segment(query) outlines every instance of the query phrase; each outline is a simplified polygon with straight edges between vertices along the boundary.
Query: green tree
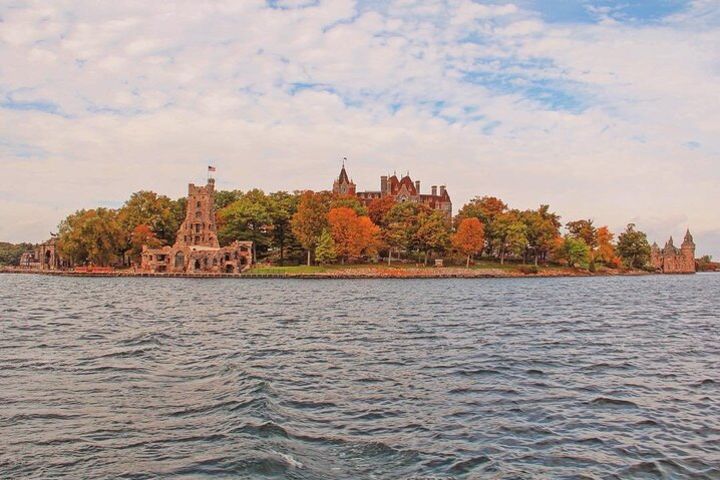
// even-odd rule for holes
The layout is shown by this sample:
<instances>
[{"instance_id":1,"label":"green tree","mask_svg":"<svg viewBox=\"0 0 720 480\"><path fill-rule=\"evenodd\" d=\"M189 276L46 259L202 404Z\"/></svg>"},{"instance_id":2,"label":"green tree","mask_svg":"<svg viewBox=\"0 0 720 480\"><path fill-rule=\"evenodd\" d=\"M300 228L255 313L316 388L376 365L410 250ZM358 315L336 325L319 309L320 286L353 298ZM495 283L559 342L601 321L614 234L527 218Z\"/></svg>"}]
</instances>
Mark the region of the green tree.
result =
<instances>
[{"instance_id":1,"label":"green tree","mask_svg":"<svg viewBox=\"0 0 720 480\"><path fill-rule=\"evenodd\" d=\"M33 249L33 245L29 243L14 244L6 242L0 242L0 266L8 266L10 265L15 266L19 265L22 254Z\"/></svg>"},{"instance_id":2,"label":"green tree","mask_svg":"<svg viewBox=\"0 0 720 480\"><path fill-rule=\"evenodd\" d=\"M619 235L616 249L619 256L625 265L630 268L645 268L648 264L650 260L651 247L644 232L636 230L636 225L632 223L627 225L626 230Z\"/></svg>"},{"instance_id":3,"label":"green tree","mask_svg":"<svg viewBox=\"0 0 720 480\"><path fill-rule=\"evenodd\" d=\"M549 212L548 205L541 205L538 210L531 210L525 211L520 214L521 221L526 225L526 231L527 247L525 252L525 256L532 255L534 259L534 263L537 267L540 258L545 259L547 255L553 248L555 239L559 236L559 222L556 214Z\"/></svg>"},{"instance_id":4,"label":"green tree","mask_svg":"<svg viewBox=\"0 0 720 480\"><path fill-rule=\"evenodd\" d=\"M527 228L525 224L522 220L519 211L514 210L499 214L494 220L492 226L494 236L493 241L494 246L499 255L501 264L503 264L507 254L520 255L524 252L528 244L527 235Z\"/></svg>"},{"instance_id":5,"label":"green tree","mask_svg":"<svg viewBox=\"0 0 720 480\"><path fill-rule=\"evenodd\" d=\"M271 245L279 251L279 261L280 265L284 265L286 244L294 240L291 228L291 220L297 209L299 197L297 194L292 194L283 191L279 191L268 195L267 199L271 225Z\"/></svg>"},{"instance_id":6,"label":"green tree","mask_svg":"<svg viewBox=\"0 0 720 480\"><path fill-rule=\"evenodd\" d=\"M220 190L215 192L214 197L214 208L215 212L218 212L224 208L228 206L242 197L243 195L242 191L238 190L233 190L229 191L225 190Z\"/></svg>"},{"instance_id":7,"label":"green tree","mask_svg":"<svg viewBox=\"0 0 720 480\"><path fill-rule=\"evenodd\" d=\"M268 198L262 190L252 189L238 199L218 212L218 223L220 227L217 235L221 245L227 245L236 240L249 240L253 242L252 252L253 256L253 263L257 263L258 251L265 252L270 244L270 237L268 232L272 219Z\"/></svg>"},{"instance_id":8,"label":"green tree","mask_svg":"<svg viewBox=\"0 0 720 480\"><path fill-rule=\"evenodd\" d=\"M566 224L566 227L570 236L577 239L581 239L585 241L586 245L592 249L598 246L597 229L594 227L592 219L571 221Z\"/></svg>"},{"instance_id":9,"label":"green tree","mask_svg":"<svg viewBox=\"0 0 720 480\"><path fill-rule=\"evenodd\" d=\"M417 234L420 227L420 218L421 214L429 214L430 210L428 207L412 202L401 202L395 204L389 211L386 217L387 226L383 233L383 239L389 248L388 257L388 263L390 263L393 249L399 254L402 252L410 252L419 248Z\"/></svg>"},{"instance_id":10,"label":"green tree","mask_svg":"<svg viewBox=\"0 0 720 480\"><path fill-rule=\"evenodd\" d=\"M315 255L316 261L320 264L326 264L333 263L337 257L336 247L332 236L326 228L320 236L315 251Z\"/></svg>"},{"instance_id":11,"label":"green tree","mask_svg":"<svg viewBox=\"0 0 720 480\"><path fill-rule=\"evenodd\" d=\"M590 260L590 248L582 238L577 238L567 234L565 237L558 240L557 246L555 252L556 259L561 260L565 260L571 268L580 266L583 267L587 266Z\"/></svg>"},{"instance_id":12,"label":"green tree","mask_svg":"<svg viewBox=\"0 0 720 480\"><path fill-rule=\"evenodd\" d=\"M427 265L428 257L430 253L441 252L445 251L450 241L450 230L449 221L443 213L438 211L422 212L419 215L419 223L415 242L419 249L424 255L424 265Z\"/></svg>"}]
</instances>

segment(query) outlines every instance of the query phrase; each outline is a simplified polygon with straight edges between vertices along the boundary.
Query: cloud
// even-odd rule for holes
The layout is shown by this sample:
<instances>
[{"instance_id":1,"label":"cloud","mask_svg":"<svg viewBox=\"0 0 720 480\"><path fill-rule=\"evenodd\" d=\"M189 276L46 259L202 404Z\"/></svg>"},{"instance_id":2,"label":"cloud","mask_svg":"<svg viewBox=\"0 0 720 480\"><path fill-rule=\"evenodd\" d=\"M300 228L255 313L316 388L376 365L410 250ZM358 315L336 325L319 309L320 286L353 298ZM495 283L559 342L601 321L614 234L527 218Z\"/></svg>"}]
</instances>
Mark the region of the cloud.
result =
<instances>
[{"instance_id":1,"label":"cloud","mask_svg":"<svg viewBox=\"0 0 720 480\"><path fill-rule=\"evenodd\" d=\"M1 8L0 51L6 67L0 71L0 218L0 239L41 241L65 214L79 208L122 201L141 187L179 197L188 181L200 181L209 158L218 166L219 187L276 189L329 188L341 157L348 156L350 173L361 188L375 188L381 173L410 170L425 186L446 183L457 208L474 195L494 194L522 209L548 203L568 220L587 216L618 229L631 220L663 237L689 226L712 241L720 223L716 186L720 181L720 99L717 95L720 9L715 2L697 1L671 11L647 9L631 2L622 15L567 13L561 22L551 20L533 1L489 5L468 0L370 2L334 1L216 2L206 4L128 2L90 5L68 2L24 2ZM720 244L700 245L700 249L720 256Z\"/></svg>"}]
</instances>

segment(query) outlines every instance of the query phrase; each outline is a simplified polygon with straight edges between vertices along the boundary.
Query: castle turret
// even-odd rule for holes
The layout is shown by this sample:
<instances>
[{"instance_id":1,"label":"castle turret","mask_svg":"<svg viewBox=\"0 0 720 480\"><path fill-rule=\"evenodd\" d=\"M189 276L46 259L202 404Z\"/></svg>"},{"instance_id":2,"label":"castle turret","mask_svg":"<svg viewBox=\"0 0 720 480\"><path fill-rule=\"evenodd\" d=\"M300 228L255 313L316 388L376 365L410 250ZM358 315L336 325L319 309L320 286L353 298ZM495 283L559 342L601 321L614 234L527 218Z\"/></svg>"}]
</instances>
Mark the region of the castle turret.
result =
<instances>
[{"instance_id":1,"label":"castle turret","mask_svg":"<svg viewBox=\"0 0 720 480\"><path fill-rule=\"evenodd\" d=\"M334 181L333 186L333 193L340 195L355 195L356 191L356 187L354 183L350 180L347 174L344 164L343 165L340 174L337 180Z\"/></svg>"}]
</instances>

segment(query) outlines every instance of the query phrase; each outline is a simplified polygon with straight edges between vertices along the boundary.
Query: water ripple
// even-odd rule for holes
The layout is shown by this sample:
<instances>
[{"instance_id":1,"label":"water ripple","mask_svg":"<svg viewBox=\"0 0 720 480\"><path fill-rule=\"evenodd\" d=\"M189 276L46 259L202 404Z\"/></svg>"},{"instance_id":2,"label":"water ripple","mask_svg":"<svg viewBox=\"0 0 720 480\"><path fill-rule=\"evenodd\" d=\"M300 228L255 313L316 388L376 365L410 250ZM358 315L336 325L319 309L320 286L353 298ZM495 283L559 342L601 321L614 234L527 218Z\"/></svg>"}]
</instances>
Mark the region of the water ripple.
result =
<instances>
[{"instance_id":1,"label":"water ripple","mask_svg":"<svg viewBox=\"0 0 720 480\"><path fill-rule=\"evenodd\" d=\"M72 278L0 275L0 478L287 478L291 479L660 478L720 478L720 299L720 275L621 278L331 281Z\"/></svg>"}]
</instances>

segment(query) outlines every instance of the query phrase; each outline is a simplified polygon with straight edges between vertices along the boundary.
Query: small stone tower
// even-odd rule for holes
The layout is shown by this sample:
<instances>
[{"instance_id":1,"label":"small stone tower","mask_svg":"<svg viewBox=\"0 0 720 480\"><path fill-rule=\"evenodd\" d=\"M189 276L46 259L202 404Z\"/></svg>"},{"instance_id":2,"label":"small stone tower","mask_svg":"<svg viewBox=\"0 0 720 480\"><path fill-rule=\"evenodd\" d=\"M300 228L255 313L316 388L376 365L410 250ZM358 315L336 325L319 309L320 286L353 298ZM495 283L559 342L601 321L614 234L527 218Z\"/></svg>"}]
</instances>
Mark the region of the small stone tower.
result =
<instances>
[{"instance_id":1,"label":"small stone tower","mask_svg":"<svg viewBox=\"0 0 720 480\"><path fill-rule=\"evenodd\" d=\"M675 247L671 236L662 251L655 242L651 248L651 265L657 271L663 273L696 273L695 252L695 244L692 236L688 228L683 243L679 249Z\"/></svg>"}]
</instances>

